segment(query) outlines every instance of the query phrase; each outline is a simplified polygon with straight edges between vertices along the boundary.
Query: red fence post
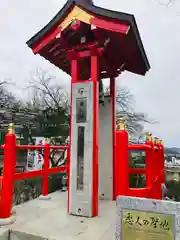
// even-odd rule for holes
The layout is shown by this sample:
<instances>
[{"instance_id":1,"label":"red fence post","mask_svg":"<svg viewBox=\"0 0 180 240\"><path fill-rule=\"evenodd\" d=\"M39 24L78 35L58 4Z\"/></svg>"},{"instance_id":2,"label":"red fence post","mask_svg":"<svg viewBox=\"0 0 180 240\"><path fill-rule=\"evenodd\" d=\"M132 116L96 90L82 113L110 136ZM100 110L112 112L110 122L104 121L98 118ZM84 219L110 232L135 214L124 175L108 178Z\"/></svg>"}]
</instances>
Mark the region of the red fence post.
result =
<instances>
[{"instance_id":1,"label":"red fence post","mask_svg":"<svg viewBox=\"0 0 180 240\"><path fill-rule=\"evenodd\" d=\"M125 123L124 119L120 119L120 121L118 125L118 131L116 131L116 148L115 175L115 189L116 197L119 195L127 195L129 187L129 163L128 144L128 133L125 129Z\"/></svg>"},{"instance_id":2,"label":"red fence post","mask_svg":"<svg viewBox=\"0 0 180 240\"><path fill-rule=\"evenodd\" d=\"M153 162L154 168L153 166L154 172L154 178L153 193L153 197L156 199L162 199L161 182L161 152L158 138L154 138L154 155Z\"/></svg>"},{"instance_id":3,"label":"red fence post","mask_svg":"<svg viewBox=\"0 0 180 240\"><path fill-rule=\"evenodd\" d=\"M48 140L44 146L44 168L43 175L42 190L42 195L43 197L47 197L48 195L48 176L49 162L50 150L50 146L48 142Z\"/></svg>"},{"instance_id":4,"label":"red fence post","mask_svg":"<svg viewBox=\"0 0 180 240\"><path fill-rule=\"evenodd\" d=\"M146 140L146 144L150 146L151 148L146 151L146 157L145 161L146 169L146 185L149 190L153 185L154 181L154 172L155 162L153 162L154 158L154 146L152 140L152 135L153 134L149 133L148 132ZM152 189L149 196L146 197L151 198L152 198L153 194Z\"/></svg>"},{"instance_id":5,"label":"red fence post","mask_svg":"<svg viewBox=\"0 0 180 240\"><path fill-rule=\"evenodd\" d=\"M11 214L12 205L14 186L14 178L16 162L16 137L14 133L14 128L13 124L10 124L9 126L8 133L5 137L4 156L3 175L1 198L0 218L9 218Z\"/></svg>"},{"instance_id":6,"label":"red fence post","mask_svg":"<svg viewBox=\"0 0 180 240\"><path fill-rule=\"evenodd\" d=\"M161 173L161 183L164 184L165 184L166 180L165 179L165 167L164 163L165 165L164 158L164 146L162 140L159 141L160 149L160 159Z\"/></svg>"}]
</instances>

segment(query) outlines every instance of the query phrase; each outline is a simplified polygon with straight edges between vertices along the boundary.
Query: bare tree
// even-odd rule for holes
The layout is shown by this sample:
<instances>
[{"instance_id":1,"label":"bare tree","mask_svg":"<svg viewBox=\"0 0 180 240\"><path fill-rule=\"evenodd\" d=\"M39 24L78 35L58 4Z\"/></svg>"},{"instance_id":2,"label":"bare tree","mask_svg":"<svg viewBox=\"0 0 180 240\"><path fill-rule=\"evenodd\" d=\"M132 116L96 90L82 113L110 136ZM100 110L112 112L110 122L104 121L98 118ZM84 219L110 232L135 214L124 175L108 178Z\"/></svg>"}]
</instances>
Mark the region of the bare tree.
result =
<instances>
[{"instance_id":1,"label":"bare tree","mask_svg":"<svg viewBox=\"0 0 180 240\"><path fill-rule=\"evenodd\" d=\"M62 108L69 108L69 98L67 93L64 88L60 84L54 83L52 82L57 82L57 80L54 76L50 75L47 71L42 71L44 70L37 69L34 75L31 76L31 79L28 87L32 89L34 92L34 96L32 100L32 103L37 104L37 101L41 107L43 107L51 109L52 107L58 110Z\"/></svg>"},{"instance_id":2,"label":"bare tree","mask_svg":"<svg viewBox=\"0 0 180 240\"><path fill-rule=\"evenodd\" d=\"M152 119L150 119L147 115L147 114L140 112L136 112L133 107L134 97L132 93L131 93L129 89L120 87L122 88L117 88L116 99L117 106L117 110L116 114L117 120L121 117L124 117L126 121L126 123L127 129L130 135L141 135L142 132L144 128L144 123L155 123L157 122Z\"/></svg>"},{"instance_id":3,"label":"bare tree","mask_svg":"<svg viewBox=\"0 0 180 240\"><path fill-rule=\"evenodd\" d=\"M5 108L12 109L16 110L20 108L21 104L21 101L17 100L15 96L5 88L7 86L5 85L13 84L13 83L7 80L3 80L1 81L0 82L0 108Z\"/></svg>"},{"instance_id":4,"label":"bare tree","mask_svg":"<svg viewBox=\"0 0 180 240\"><path fill-rule=\"evenodd\" d=\"M31 77L28 88L31 89L32 97L29 101L24 104L24 108L26 112L31 112L35 115L34 121L31 126L29 125L26 126L26 130L29 134L30 143L34 144L31 128L33 124L39 127L39 133L46 135L48 132L44 133L44 129L48 129L48 124L54 125L55 131L56 136L50 138L50 144L56 145L60 145L64 144L66 138L68 133L69 127L69 98L67 93L64 88L60 85L56 83L56 77L52 76L47 72L38 69ZM57 166L63 164L64 152L55 149L51 151L50 156L51 166ZM57 135L61 132L64 137ZM41 151L42 156L44 151Z\"/></svg>"},{"instance_id":5,"label":"bare tree","mask_svg":"<svg viewBox=\"0 0 180 240\"><path fill-rule=\"evenodd\" d=\"M56 83L56 79L47 72L41 70L37 70L34 75L31 76L31 80L28 87L32 90L32 94L33 96L31 100L25 104L25 108L27 112L33 112L36 120L40 126L46 121L44 120L50 121L53 114L61 116L64 110L66 111L66 114L69 114L69 97L67 93L64 88L60 85ZM133 107L134 97L132 93L126 88L117 88L116 98L117 106L117 119L122 116L125 117L128 131L130 135L141 135L144 127L144 123L156 123L151 119L149 119L147 115L143 113L135 111ZM51 157L52 166L60 163L62 159L62 155L60 154L58 159L56 159L56 163L54 161L54 156L57 155L55 150L51 153ZM57 143L53 139L53 144ZM105 93L109 90L106 88ZM31 140L33 138L30 136ZM69 124L69 122L66 123Z\"/></svg>"},{"instance_id":6,"label":"bare tree","mask_svg":"<svg viewBox=\"0 0 180 240\"><path fill-rule=\"evenodd\" d=\"M158 3L161 5L168 6L175 3L176 0L158 0Z\"/></svg>"}]
</instances>

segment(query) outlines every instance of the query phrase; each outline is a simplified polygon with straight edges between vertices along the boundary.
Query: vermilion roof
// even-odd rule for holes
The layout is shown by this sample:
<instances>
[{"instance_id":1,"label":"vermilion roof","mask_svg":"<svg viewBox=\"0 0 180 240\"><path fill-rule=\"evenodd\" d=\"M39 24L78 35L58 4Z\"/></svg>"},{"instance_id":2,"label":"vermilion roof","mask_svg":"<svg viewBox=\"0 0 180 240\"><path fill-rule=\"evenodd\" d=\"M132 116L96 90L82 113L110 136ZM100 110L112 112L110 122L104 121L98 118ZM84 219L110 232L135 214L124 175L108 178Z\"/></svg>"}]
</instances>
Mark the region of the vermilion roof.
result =
<instances>
[{"instance_id":1,"label":"vermilion roof","mask_svg":"<svg viewBox=\"0 0 180 240\"><path fill-rule=\"evenodd\" d=\"M130 14L108 10L93 5L93 2L90 0L69 0L64 6L50 22L27 42L28 46L33 49L35 45L39 42L56 26L63 20L72 9L75 5L79 7L92 14L107 20L108 21L117 21L123 24L128 24L130 27L130 31L126 36L108 31L104 31L100 29L102 35L110 37L112 41L111 45L108 49L106 53L106 59L108 59L109 54L114 55L114 62L118 62L119 66L124 62L126 63L124 70L143 75L150 69L150 65L147 58L141 39L134 16ZM58 61L57 57L55 58L49 50L53 48L53 44L57 44L57 40L60 43L61 40L54 39L50 44L42 49L38 53L45 58L70 75L70 67L67 62L66 55L63 56L62 50L60 56L61 61ZM84 34L87 34L89 38L94 38L87 25L83 23L79 36L83 37ZM64 37L67 40L65 41L70 43L71 49L75 44L75 36L70 37L68 32ZM57 49L63 50L60 48L65 46L61 43ZM113 62L110 59L109 62ZM102 71L104 68L102 65ZM88 62L87 65L88 68Z\"/></svg>"}]
</instances>

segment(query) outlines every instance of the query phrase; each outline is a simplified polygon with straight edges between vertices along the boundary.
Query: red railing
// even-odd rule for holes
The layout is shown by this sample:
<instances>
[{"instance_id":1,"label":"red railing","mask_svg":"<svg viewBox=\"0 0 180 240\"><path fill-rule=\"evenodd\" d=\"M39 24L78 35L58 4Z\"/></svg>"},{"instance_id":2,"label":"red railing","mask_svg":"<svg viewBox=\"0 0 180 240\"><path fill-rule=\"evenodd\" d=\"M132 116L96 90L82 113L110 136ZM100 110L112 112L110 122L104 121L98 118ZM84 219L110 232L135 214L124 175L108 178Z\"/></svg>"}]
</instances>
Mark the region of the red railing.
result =
<instances>
[{"instance_id":1,"label":"red railing","mask_svg":"<svg viewBox=\"0 0 180 240\"><path fill-rule=\"evenodd\" d=\"M6 218L10 217L11 213L13 196L14 186L14 180L22 180L28 178L37 177L41 176L43 178L42 183L42 195L47 197L48 193L48 174L54 174L60 172L67 172L67 176L69 176L69 170L70 150L70 146L50 146L49 143L44 144L46 145L40 146L18 145L16 145L16 136L12 133L8 133L5 138L5 144L0 147L2 149L4 149L4 158L3 173L1 178L2 190L1 188L0 211L0 218ZM37 170L29 172L15 173L16 161L17 150L21 150L22 149L32 149L36 150L39 149L44 150L44 166L42 170ZM65 166L61 166L52 168L49 167L49 158L51 149L67 149L67 163Z\"/></svg>"},{"instance_id":2,"label":"red railing","mask_svg":"<svg viewBox=\"0 0 180 240\"><path fill-rule=\"evenodd\" d=\"M116 156L115 160L116 164L115 171L115 187L116 197L119 195L139 197L159 199L162 199L162 190L161 186L165 181L164 158L164 146L158 141L147 140L145 144L128 144L128 133L125 129L116 131ZM145 151L145 169L137 168L129 168L129 151L133 150L138 151ZM130 188L129 183L129 174L144 174L146 177L146 187L142 188Z\"/></svg>"}]
</instances>

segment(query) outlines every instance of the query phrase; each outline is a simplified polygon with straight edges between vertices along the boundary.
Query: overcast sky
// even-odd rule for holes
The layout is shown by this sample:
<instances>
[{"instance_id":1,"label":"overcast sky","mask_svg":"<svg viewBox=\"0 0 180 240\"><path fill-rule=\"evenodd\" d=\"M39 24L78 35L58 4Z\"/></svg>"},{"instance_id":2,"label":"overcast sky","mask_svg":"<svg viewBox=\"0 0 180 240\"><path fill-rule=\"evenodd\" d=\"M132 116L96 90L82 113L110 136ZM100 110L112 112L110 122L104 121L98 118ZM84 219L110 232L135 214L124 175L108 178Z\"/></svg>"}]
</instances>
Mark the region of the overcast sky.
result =
<instances>
[{"instance_id":1,"label":"overcast sky","mask_svg":"<svg viewBox=\"0 0 180 240\"><path fill-rule=\"evenodd\" d=\"M166 8L163 4L169 1L167 0L95 0L95 5L126 12L134 14L137 22L147 55L151 65L151 69L147 75L143 77L125 72L117 79L117 84L129 87L135 96L136 101L135 106L137 110L147 113L150 117L159 121L159 124L145 127L156 135L163 139L166 145L180 147L180 75L179 71L180 67L180 33L179 29L180 23L180 0L175 3ZM1 31L0 38L0 79L11 79L16 82L16 86L10 89L20 96L27 97L27 92L22 90L27 84L30 72L32 72L37 68L41 68L49 71L56 76L62 84L69 84L69 77L60 71L41 57L33 55L30 49L26 46L25 42L51 20L60 8L64 5L65 1L59 0L33 0L29 1L19 0L0 0L0 27Z\"/></svg>"}]
</instances>

